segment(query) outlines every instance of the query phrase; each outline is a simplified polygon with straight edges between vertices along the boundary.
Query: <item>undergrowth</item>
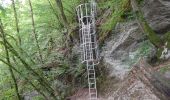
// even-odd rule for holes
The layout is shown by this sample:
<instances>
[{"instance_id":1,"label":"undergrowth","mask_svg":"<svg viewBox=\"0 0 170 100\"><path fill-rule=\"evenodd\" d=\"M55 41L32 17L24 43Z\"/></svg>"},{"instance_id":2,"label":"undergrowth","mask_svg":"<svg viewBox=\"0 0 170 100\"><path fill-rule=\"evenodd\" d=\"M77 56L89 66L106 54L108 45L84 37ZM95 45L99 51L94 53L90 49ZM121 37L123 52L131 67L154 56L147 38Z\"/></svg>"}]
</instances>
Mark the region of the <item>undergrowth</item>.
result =
<instances>
[{"instance_id":1,"label":"undergrowth","mask_svg":"<svg viewBox=\"0 0 170 100\"><path fill-rule=\"evenodd\" d=\"M108 2L102 3L105 5L100 5L100 7L101 9L105 7L111 10L111 14L108 16L107 17L105 22L103 23L102 24L99 29L100 31L101 29L99 36L99 42L102 43L109 34L114 28L118 22L124 21L124 18L122 17L125 13L126 12L130 10L131 8L130 4L130 0L111 0Z\"/></svg>"}]
</instances>

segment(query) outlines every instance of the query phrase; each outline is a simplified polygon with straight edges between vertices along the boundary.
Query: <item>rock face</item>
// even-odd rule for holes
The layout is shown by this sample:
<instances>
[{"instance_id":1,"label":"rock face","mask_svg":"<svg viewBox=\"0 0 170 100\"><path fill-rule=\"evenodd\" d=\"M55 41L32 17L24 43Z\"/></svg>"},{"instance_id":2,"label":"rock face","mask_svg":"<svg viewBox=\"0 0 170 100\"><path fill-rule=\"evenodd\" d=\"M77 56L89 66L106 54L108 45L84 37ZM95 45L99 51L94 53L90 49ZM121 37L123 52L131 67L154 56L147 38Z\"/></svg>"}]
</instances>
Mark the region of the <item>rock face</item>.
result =
<instances>
[{"instance_id":1,"label":"rock face","mask_svg":"<svg viewBox=\"0 0 170 100\"><path fill-rule=\"evenodd\" d=\"M101 55L102 58L103 56L104 64L106 65L110 72L110 76L116 77L120 79L123 79L126 75L130 69L131 65L138 61L139 57L146 54L151 54L155 53L151 51L153 47L153 46L145 41L144 43L144 39L145 37L140 30L136 22L135 21L131 21L133 22L130 22L118 24L117 25L114 33L106 43L106 44L103 48ZM142 50L143 49L145 50Z\"/></svg>"},{"instance_id":2,"label":"rock face","mask_svg":"<svg viewBox=\"0 0 170 100\"><path fill-rule=\"evenodd\" d=\"M152 44L147 40L146 40L144 35L140 30L138 25L136 21L128 21L130 22L126 22L117 24L113 33L107 41L105 41L105 45L103 46L102 51L100 54L103 59L103 63L106 68L107 72L108 71L106 79L100 88L102 93L99 92L99 100L159 100L148 88L146 85L139 80L137 80L133 77L128 78L131 79L129 80L134 79L134 81L133 82L127 81L126 80L129 75L129 73L134 64L138 62L141 57L146 56L150 56L154 55L155 50ZM88 96L89 95L83 95L79 94L71 98L71 100L75 100L74 98L76 97L76 100L83 100L87 100ZM124 83L126 84L123 87L129 92L122 92L125 90L119 92L119 91ZM83 94L87 94L87 92L83 92Z\"/></svg>"},{"instance_id":3,"label":"rock face","mask_svg":"<svg viewBox=\"0 0 170 100\"><path fill-rule=\"evenodd\" d=\"M160 34L163 34L169 31L170 31L170 0L144 0L144 4L143 5L142 10L144 14L144 16L146 20L149 24L152 29L156 32Z\"/></svg>"},{"instance_id":4,"label":"rock face","mask_svg":"<svg viewBox=\"0 0 170 100\"><path fill-rule=\"evenodd\" d=\"M130 86L126 88L128 90L123 90L126 92L122 92L122 94L117 95L112 98L111 97L107 100L160 100L160 99L156 97L148 87L142 82L138 80L137 80L133 82Z\"/></svg>"},{"instance_id":5,"label":"rock face","mask_svg":"<svg viewBox=\"0 0 170 100\"><path fill-rule=\"evenodd\" d=\"M153 45L147 40L145 38L144 34L142 34L136 21L129 21L131 22L120 23L116 25L115 30L110 38L106 41L101 53L101 57L103 58L103 62L109 72L108 75L109 78L117 79L117 83L112 84L111 82L113 89L116 84L117 88L104 96L104 97L100 96L100 100L159 100L155 95L155 94L151 92L145 84L141 81L133 77L128 77L132 69L134 64L136 64L140 59L140 58L145 56L146 58L149 56L153 56L155 52L155 49ZM130 79L126 82L127 77ZM122 84L124 84L123 87L125 89L122 89Z\"/></svg>"},{"instance_id":6,"label":"rock face","mask_svg":"<svg viewBox=\"0 0 170 100\"><path fill-rule=\"evenodd\" d=\"M155 80L151 80L152 84L155 88L158 88L156 89L162 93L162 94L166 96L166 99L161 99L164 100L169 100L170 98L170 81L167 77L169 76L167 71L165 74L166 76L161 75L159 72L155 72L154 74L153 72L152 79L153 79Z\"/></svg>"},{"instance_id":7,"label":"rock face","mask_svg":"<svg viewBox=\"0 0 170 100\"><path fill-rule=\"evenodd\" d=\"M34 96L35 97L40 95L39 94L37 91L32 91L34 92L25 93L24 95L24 99L22 100L32 100Z\"/></svg>"},{"instance_id":8,"label":"rock face","mask_svg":"<svg viewBox=\"0 0 170 100\"><path fill-rule=\"evenodd\" d=\"M166 71L168 72L165 72L164 77L168 79L170 79L170 71Z\"/></svg>"}]
</instances>

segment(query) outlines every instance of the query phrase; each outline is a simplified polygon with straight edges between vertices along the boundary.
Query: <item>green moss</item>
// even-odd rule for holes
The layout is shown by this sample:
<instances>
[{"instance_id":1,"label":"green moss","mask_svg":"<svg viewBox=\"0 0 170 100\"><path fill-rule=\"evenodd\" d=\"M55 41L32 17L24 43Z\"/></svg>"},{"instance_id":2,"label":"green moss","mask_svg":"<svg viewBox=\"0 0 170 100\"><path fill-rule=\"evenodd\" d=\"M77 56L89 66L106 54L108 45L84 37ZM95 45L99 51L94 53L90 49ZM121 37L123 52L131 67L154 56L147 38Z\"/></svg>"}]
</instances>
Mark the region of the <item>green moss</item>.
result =
<instances>
[{"instance_id":1,"label":"green moss","mask_svg":"<svg viewBox=\"0 0 170 100\"><path fill-rule=\"evenodd\" d=\"M145 41L141 42L141 44L139 48L134 52L133 52L129 55L133 56L131 57L126 61L125 60L125 64L127 64L131 66L132 66L136 63L138 62L141 57L148 57L150 54L152 50L153 46L150 42L151 41L146 40L148 41Z\"/></svg>"},{"instance_id":2,"label":"green moss","mask_svg":"<svg viewBox=\"0 0 170 100\"><path fill-rule=\"evenodd\" d=\"M135 17L132 11L130 10L128 11L126 11L122 16L121 15L122 19L129 20L135 19Z\"/></svg>"},{"instance_id":3,"label":"green moss","mask_svg":"<svg viewBox=\"0 0 170 100\"><path fill-rule=\"evenodd\" d=\"M165 73L166 71L170 70L170 65L165 65L167 66L162 67L160 70L161 73Z\"/></svg>"},{"instance_id":4,"label":"green moss","mask_svg":"<svg viewBox=\"0 0 170 100\"><path fill-rule=\"evenodd\" d=\"M137 2L138 4L142 4L144 0L137 0Z\"/></svg>"},{"instance_id":5,"label":"green moss","mask_svg":"<svg viewBox=\"0 0 170 100\"><path fill-rule=\"evenodd\" d=\"M151 28L146 21L143 16L142 12L141 11L137 11L139 12L136 12L136 15L138 19L140 22L140 23L143 27L143 29L147 36L151 42L152 43L157 47L160 47L162 43L161 40Z\"/></svg>"},{"instance_id":6,"label":"green moss","mask_svg":"<svg viewBox=\"0 0 170 100\"><path fill-rule=\"evenodd\" d=\"M44 98L40 96L36 96L31 99L35 100L43 100Z\"/></svg>"},{"instance_id":7,"label":"green moss","mask_svg":"<svg viewBox=\"0 0 170 100\"><path fill-rule=\"evenodd\" d=\"M108 35L109 35L110 31L112 31L114 27L115 27L117 23L123 21L124 19L122 18L122 14L123 16L125 12L129 11L130 8L131 10L130 1L131 0L111 0L113 1L109 3L113 3L108 5L112 5L109 7L111 7L112 13L111 15L107 17L106 21L100 26L101 31L99 35L99 42L102 43L103 43L103 42Z\"/></svg>"},{"instance_id":8,"label":"green moss","mask_svg":"<svg viewBox=\"0 0 170 100\"><path fill-rule=\"evenodd\" d=\"M146 21L142 22L144 23L144 30L146 33L149 39L155 46L160 47L162 43L161 40L156 34L150 27Z\"/></svg>"},{"instance_id":9,"label":"green moss","mask_svg":"<svg viewBox=\"0 0 170 100\"><path fill-rule=\"evenodd\" d=\"M164 43L168 42L167 46L170 50L170 31L168 32L164 35Z\"/></svg>"},{"instance_id":10,"label":"green moss","mask_svg":"<svg viewBox=\"0 0 170 100\"><path fill-rule=\"evenodd\" d=\"M168 41L167 47L170 49L170 41Z\"/></svg>"},{"instance_id":11,"label":"green moss","mask_svg":"<svg viewBox=\"0 0 170 100\"><path fill-rule=\"evenodd\" d=\"M162 52L164 49L163 48L159 48L157 51L156 56L159 60L160 58L161 54L162 56Z\"/></svg>"}]
</instances>

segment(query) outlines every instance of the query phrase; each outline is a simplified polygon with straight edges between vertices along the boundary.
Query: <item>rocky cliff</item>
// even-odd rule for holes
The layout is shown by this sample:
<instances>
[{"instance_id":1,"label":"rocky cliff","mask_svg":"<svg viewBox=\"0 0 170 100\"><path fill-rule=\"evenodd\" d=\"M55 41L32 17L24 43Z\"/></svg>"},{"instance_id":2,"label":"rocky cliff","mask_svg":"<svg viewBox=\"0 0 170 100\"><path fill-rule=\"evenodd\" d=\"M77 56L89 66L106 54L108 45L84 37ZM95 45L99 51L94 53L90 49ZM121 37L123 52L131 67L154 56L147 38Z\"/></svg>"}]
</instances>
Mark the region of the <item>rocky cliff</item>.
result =
<instances>
[{"instance_id":1,"label":"rocky cliff","mask_svg":"<svg viewBox=\"0 0 170 100\"><path fill-rule=\"evenodd\" d=\"M101 74L104 75L104 79L99 81L98 84L99 96L99 100L170 100L170 80L169 82L170 74L170 64L168 58L162 62L152 61L157 52L157 48L149 39L145 32L141 28L137 19L136 18L125 21L117 23L110 36L105 41L100 51L101 61L100 66L99 64L99 69L105 69L105 74ZM170 31L170 0L137 0L141 2L140 3L140 7L142 11L144 18L148 24L160 39L162 39L166 33ZM80 96L75 99L79 100L86 100ZM168 55L169 51L168 49L165 55ZM154 65L149 65L150 62L154 63ZM85 94L87 94L87 90L86 92Z\"/></svg>"}]
</instances>

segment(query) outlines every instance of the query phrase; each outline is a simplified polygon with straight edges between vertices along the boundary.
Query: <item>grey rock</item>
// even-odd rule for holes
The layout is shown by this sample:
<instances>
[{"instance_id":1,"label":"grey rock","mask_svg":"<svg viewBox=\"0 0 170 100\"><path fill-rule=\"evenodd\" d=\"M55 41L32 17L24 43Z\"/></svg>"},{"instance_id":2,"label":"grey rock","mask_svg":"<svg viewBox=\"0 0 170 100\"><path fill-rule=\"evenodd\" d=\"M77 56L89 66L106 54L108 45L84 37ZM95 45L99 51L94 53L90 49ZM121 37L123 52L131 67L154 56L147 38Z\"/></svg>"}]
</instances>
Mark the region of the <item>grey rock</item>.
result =
<instances>
[{"instance_id":1,"label":"grey rock","mask_svg":"<svg viewBox=\"0 0 170 100\"><path fill-rule=\"evenodd\" d=\"M35 97L39 95L40 94L36 91L33 91L31 92L24 93L23 97L24 95L24 100L32 100L34 96Z\"/></svg>"},{"instance_id":2,"label":"grey rock","mask_svg":"<svg viewBox=\"0 0 170 100\"><path fill-rule=\"evenodd\" d=\"M156 32L160 34L163 34L169 31L170 31L170 0L144 0L144 3L142 9L144 16L146 20L149 24L152 29Z\"/></svg>"},{"instance_id":3,"label":"grey rock","mask_svg":"<svg viewBox=\"0 0 170 100\"><path fill-rule=\"evenodd\" d=\"M164 73L164 77L168 79L170 79L170 71L168 71Z\"/></svg>"},{"instance_id":4,"label":"grey rock","mask_svg":"<svg viewBox=\"0 0 170 100\"><path fill-rule=\"evenodd\" d=\"M140 49L143 45L144 40L145 36L144 35L140 30L138 24L137 25L136 21L129 21L131 22L120 23L116 25L114 33L105 43L105 46L104 46L100 55L102 56L105 66L109 69L110 73L109 72L110 77L116 77L120 79L122 79L127 75L129 70L130 70L131 64L131 62L135 63L141 57L136 55L139 54L140 54L138 49ZM151 51L150 53L152 53ZM152 49L152 46L151 47Z\"/></svg>"},{"instance_id":5,"label":"grey rock","mask_svg":"<svg viewBox=\"0 0 170 100\"><path fill-rule=\"evenodd\" d=\"M156 73L153 73L151 77L152 77L152 80L150 80L152 84L155 88L158 88L156 89L162 93L162 94L166 96L167 99L161 99L164 100L169 100L170 98L170 80L165 77L160 73L158 72L154 72Z\"/></svg>"}]
</instances>

